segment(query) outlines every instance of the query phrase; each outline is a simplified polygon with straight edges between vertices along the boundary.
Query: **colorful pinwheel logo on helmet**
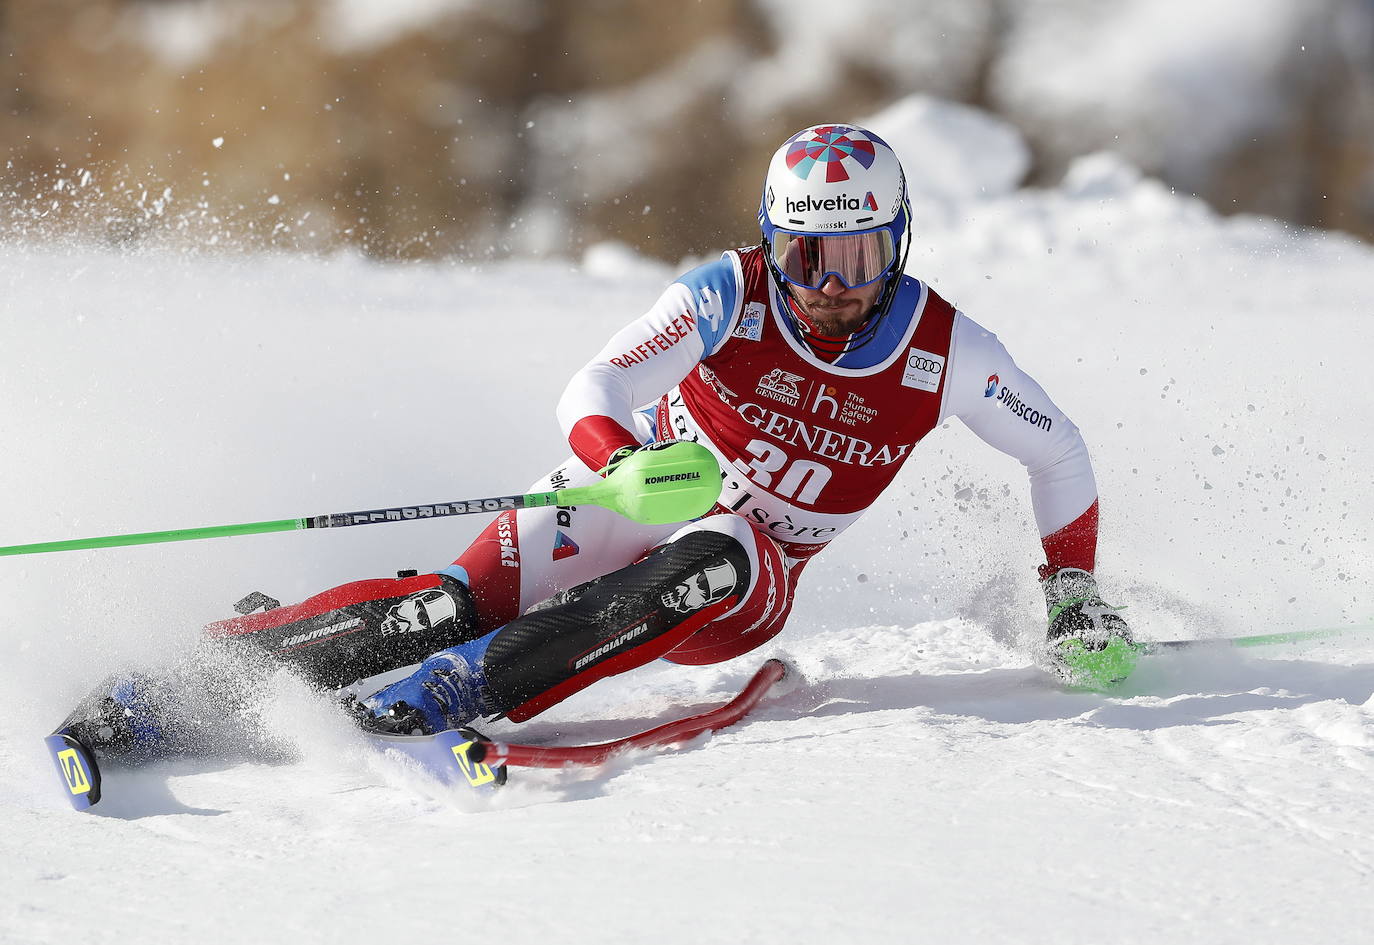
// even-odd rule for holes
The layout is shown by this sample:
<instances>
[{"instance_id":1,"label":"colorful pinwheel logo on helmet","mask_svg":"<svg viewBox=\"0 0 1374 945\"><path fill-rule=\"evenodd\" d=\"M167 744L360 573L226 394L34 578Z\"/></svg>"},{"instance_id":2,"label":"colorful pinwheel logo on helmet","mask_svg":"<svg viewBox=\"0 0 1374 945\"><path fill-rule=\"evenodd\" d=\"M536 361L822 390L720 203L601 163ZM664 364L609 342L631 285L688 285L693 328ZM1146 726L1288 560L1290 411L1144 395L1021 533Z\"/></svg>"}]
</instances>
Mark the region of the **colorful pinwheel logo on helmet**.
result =
<instances>
[{"instance_id":1,"label":"colorful pinwheel logo on helmet","mask_svg":"<svg viewBox=\"0 0 1374 945\"><path fill-rule=\"evenodd\" d=\"M848 180L850 175L845 166L847 160L854 160L865 169L871 166L875 157L875 145L855 129L847 126L822 126L803 133L790 142L786 155L788 169L805 181L817 165L825 166L825 182L839 182Z\"/></svg>"}]
</instances>

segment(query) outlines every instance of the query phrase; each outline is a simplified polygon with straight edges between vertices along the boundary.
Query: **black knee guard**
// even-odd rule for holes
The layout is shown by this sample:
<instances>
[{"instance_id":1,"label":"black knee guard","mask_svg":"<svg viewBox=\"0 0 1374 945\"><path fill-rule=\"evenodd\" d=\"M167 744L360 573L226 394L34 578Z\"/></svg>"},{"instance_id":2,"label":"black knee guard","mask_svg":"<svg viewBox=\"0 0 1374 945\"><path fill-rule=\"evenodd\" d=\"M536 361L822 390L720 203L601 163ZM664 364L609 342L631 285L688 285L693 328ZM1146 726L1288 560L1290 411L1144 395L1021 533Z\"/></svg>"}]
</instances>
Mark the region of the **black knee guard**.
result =
<instances>
[{"instance_id":1,"label":"black knee guard","mask_svg":"<svg viewBox=\"0 0 1374 945\"><path fill-rule=\"evenodd\" d=\"M356 680L415 663L437 651L479 637L471 594L462 583L446 575L429 574L355 582L332 589L293 606L275 607L206 627L206 636L250 648L294 667L313 683L334 689ZM269 605L276 603L258 596L251 601Z\"/></svg>"},{"instance_id":2,"label":"black knee guard","mask_svg":"<svg viewBox=\"0 0 1374 945\"><path fill-rule=\"evenodd\" d=\"M483 661L489 703L514 720L522 721L599 679L645 664L676 646L702 626L736 605L749 586L751 576L748 554L736 539L717 532L693 532L656 550L638 562L564 593L549 606L532 611L501 628L492 640Z\"/></svg>"}]
</instances>

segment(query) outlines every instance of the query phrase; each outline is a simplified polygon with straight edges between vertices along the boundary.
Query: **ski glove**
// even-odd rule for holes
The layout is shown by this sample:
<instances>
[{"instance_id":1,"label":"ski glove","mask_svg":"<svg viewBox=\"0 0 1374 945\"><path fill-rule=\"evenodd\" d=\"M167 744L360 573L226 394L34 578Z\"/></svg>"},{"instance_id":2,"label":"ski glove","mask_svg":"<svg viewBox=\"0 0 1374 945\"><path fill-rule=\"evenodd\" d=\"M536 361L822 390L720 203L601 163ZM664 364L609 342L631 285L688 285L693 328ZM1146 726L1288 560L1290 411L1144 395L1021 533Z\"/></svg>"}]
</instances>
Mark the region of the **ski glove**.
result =
<instances>
[{"instance_id":1,"label":"ski glove","mask_svg":"<svg viewBox=\"0 0 1374 945\"><path fill-rule=\"evenodd\" d=\"M1140 652L1125 621L1114 608L1103 602L1092 573L1076 568L1065 568L1044 579L1042 585L1048 608L1047 641L1051 663L1057 673L1073 684L1101 688L1125 679L1133 669Z\"/></svg>"},{"instance_id":2,"label":"ski glove","mask_svg":"<svg viewBox=\"0 0 1374 945\"><path fill-rule=\"evenodd\" d=\"M618 466L631 456L646 450L664 450L673 448L683 441L673 440L663 440L665 441L652 442L638 447L626 446L619 448L608 458L606 466L598 472L603 478L608 477L614 473Z\"/></svg>"},{"instance_id":3,"label":"ski glove","mask_svg":"<svg viewBox=\"0 0 1374 945\"><path fill-rule=\"evenodd\" d=\"M598 472L604 478L610 476L623 461L638 451L639 447L626 446L618 449L608 458L606 466Z\"/></svg>"}]
</instances>

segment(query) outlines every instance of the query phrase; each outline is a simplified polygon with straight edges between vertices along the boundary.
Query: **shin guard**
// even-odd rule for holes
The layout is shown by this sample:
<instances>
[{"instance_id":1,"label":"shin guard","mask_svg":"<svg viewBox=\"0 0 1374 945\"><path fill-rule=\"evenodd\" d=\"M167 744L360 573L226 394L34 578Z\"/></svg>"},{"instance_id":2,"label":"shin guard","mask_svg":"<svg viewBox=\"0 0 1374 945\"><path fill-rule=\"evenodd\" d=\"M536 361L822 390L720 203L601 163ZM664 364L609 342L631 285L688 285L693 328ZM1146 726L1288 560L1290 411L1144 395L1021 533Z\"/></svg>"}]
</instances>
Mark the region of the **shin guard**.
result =
<instances>
[{"instance_id":1,"label":"shin guard","mask_svg":"<svg viewBox=\"0 0 1374 945\"><path fill-rule=\"evenodd\" d=\"M549 606L533 610L496 631L485 654L486 698L491 708L521 722L602 678L630 670L662 656L711 621L736 606L749 589L751 577L748 553L733 537L713 531L692 532L656 550L638 562L557 596Z\"/></svg>"},{"instance_id":2,"label":"shin guard","mask_svg":"<svg viewBox=\"0 0 1374 945\"><path fill-rule=\"evenodd\" d=\"M279 607L212 624L205 629L207 636L227 643L248 646L298 670L312 683L334 689L364 678L418 662L435 652L479 636L472 599L466 586L446 575L428 574L390 579L360 581L334 588L294 605Z\"/></svg>"}]
</instances>

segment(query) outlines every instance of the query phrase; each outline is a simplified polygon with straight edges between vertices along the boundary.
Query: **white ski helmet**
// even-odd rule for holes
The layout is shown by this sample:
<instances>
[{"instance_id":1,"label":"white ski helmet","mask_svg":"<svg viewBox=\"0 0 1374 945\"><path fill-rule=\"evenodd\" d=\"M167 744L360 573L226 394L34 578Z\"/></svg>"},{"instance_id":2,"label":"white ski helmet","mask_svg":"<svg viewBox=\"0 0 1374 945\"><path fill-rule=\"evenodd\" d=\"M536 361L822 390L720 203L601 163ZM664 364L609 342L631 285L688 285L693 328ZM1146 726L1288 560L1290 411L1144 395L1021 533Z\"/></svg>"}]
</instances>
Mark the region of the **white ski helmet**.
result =
<instances>
[{"instance_id":1,"label":"white ski helmet","mask_svg":"<svg viewBox=\"0 0 1374 945\"><path fill-rule=\"evenodd\" d=\"M854 125L826 124L809 127L789 138L773 155L767 173L758 214L766 259L781 288L788 283L817 289L833 274L849 289L888 279L867 324L858 334L868 340L892 303L906 257L910 214L904 173L894 150L874 133ZM789 312L793 326L805 339L812 333Z\"/></svg>"}]
</instances>

